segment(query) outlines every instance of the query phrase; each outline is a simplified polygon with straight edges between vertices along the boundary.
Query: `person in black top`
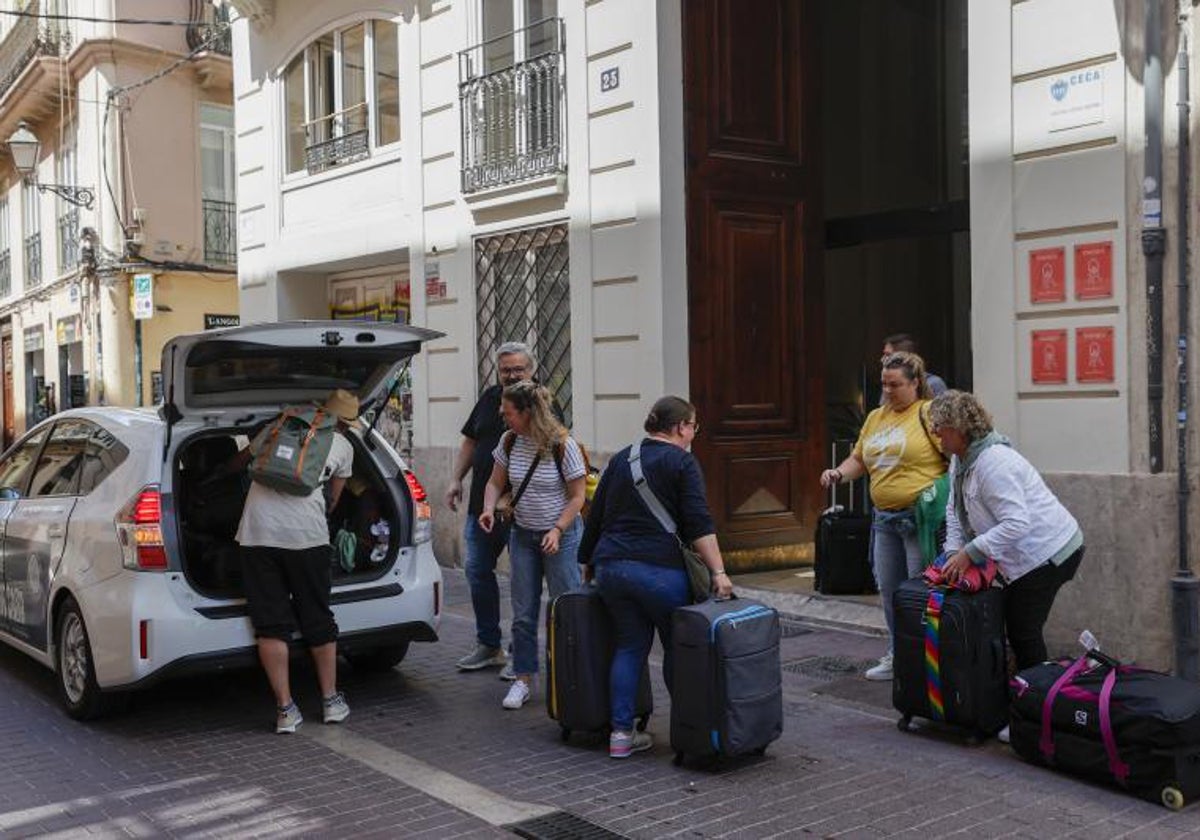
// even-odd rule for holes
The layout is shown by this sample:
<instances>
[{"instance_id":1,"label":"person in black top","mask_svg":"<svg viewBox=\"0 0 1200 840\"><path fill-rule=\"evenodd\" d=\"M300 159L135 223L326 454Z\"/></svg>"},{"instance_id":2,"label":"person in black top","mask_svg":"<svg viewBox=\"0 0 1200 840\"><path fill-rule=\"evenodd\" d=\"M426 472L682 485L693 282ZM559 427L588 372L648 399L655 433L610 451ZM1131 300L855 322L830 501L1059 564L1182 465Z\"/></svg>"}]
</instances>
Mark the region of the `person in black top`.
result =
<instances>
[{"instance_id":1,"label":"person in black top","mask_svg":"<svg viewBox=\"0 0 1200 840\"><path fill-rule=\"evenodd\" d=\"M465 569L476 620L477 642L475 650L460 659L456 667L465 671L505 665L507 658L501 642L500 615L500 596L495 570L499 555L508 543L508 524L499 524L488 534L479 527L478 518L483 508L484 490L493 469L493 453L506 428L500 413L501 395L504 387L521 381L534 379L535 361L527 345L519 342L506 342L499 347L496 354L499 383L485 388L461 430L463 437L453 468L452 479L445 495L445 501L451 510L457 511L463 495L462 480L469 470L472 476L464 534L467 555Z\"/></svg>"},{"instance_id":2,"label":"person in black top","mask_svg":"<svg viewBox=\"0 0 1200 840\"><path fill-rule=\"evenodd\" d=\"M648 436L642 441L640 458L646 483L678 526L678 534L668 534L635 490L629 459L632 446L619 451L610 461L597 487L578 553L578 561L587 567L585 577L594 577L616 630L616 647L610 673L611 726L610 757L623 758L652 746L651 736L633 730L636 696L641 674L657 630L664 649L663 675L669 691L672 687L671 620L672 610L691 602L690 588L680 547L680 539L694 547L712 572L714 595L729 598L733 588L724 569L699 465L689 450L699 426L693 405L677 396L665 396L654 404L643 426Z\"/></svg>"}]
</instances>

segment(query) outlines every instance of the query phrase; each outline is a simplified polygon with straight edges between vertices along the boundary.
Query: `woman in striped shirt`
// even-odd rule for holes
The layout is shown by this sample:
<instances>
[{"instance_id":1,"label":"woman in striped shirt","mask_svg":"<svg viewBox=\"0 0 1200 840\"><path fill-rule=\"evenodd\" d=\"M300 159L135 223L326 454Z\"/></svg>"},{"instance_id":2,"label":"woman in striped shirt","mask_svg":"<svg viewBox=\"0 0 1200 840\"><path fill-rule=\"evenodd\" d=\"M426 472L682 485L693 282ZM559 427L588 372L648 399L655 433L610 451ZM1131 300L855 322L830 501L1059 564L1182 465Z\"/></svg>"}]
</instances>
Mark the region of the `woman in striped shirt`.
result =
<instances>
[{"instance_id":1,"label":"woman in striped shirt","mask_svg":"<svg viewBox=\"0 0 1200 840\"><path fill-rule=\"evenodd\" d=\"M504 388L500 410L508 428L494 452L495 463L485 494L479 525L489 533L496 522L496 507L506 485L511 485L513 522L508 544L511 569L512 639L515 680L501 704L507 709L519 709L531 696L533 678L538 669L537 641L543 576L551 599L580 585L581 577L576 558L582 531L580 512L584 502L586 466L580 448L552 412L549 391L532 381L522 381Z\"/></svg>"}]
</instances>

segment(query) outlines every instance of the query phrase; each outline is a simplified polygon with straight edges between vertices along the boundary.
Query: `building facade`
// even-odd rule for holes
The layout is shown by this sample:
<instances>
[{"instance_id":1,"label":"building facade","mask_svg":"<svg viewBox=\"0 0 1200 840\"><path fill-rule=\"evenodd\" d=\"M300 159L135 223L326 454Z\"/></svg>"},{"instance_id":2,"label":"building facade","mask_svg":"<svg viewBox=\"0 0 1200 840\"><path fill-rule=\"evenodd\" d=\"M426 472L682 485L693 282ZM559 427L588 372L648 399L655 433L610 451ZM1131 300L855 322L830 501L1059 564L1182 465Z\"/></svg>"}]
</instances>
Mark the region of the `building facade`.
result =
<instances>
[{"instance_id":1,"label":"building facade","mask_svg":"<svg viewBox=\"0 0 1200 840\"><path fill-rule=\"evenodd\" d=\"M172 335L204 329L206 315L237 316L235 265L232 75L227 43L228 29L213 9L183 2L149 3L124 0L87 4L70 0L33 0L6 4L0 23L0 137L10 138L24 123L41 145L31 178L17 172L12 154L5 157L0 172L0 340L3 350L4 443L55 411L81 405L151 405L155 401L161 347ZM118 23L114 20L173 20L176 26ZM135 296L141 301L144 317L134 318Z\"/></svg>"},{"instance_id":2,"label":"building facade","mask_svg":"<svg viewBox=\"0 0 1200 840\"><path fill-rule=\"evenodd\" d=\"M529 340L579 439L603 457L638 435L647 406L662 393L690 394L705 428L697 443L720 533L735 565L760 567L806 560L822 498L816 481L833 441L850 435L874 399L879 345L888 332L919 331L934 369L982 396L1002 429L1043 472L1084 526L1089 557L1051 619L1053 642L1064 649L1084 626L1115 642L1134 618L1140 633L1121 654L1165 666L1171 659L1170 580L1178 552L1174 466L1153 451L1174 452L1172 423L1151 424L1143 256L1143 3L1094 0L864 5L768 0L747 16L725 0L406 0L402 2L233 0L241 307L248 319L327 317L407 318L446 333L416 361L412 375L412 449L425 485L443 486L474 397L495 377L491 352L503 339ZM459 561L461 519L442 510L437 541L443 562ZM1177 28L1173 8L1161 17L1167 84L1172 87ZM1167 126L1163 206L1172 206L1174 134ZM1168 258L1165 311L1172 312L1174 274ZM1159 347L1176 346L1171 316ZM1168 243L1178 241L1169 212L1164 221Z\"/></svg>"}]
</instances>

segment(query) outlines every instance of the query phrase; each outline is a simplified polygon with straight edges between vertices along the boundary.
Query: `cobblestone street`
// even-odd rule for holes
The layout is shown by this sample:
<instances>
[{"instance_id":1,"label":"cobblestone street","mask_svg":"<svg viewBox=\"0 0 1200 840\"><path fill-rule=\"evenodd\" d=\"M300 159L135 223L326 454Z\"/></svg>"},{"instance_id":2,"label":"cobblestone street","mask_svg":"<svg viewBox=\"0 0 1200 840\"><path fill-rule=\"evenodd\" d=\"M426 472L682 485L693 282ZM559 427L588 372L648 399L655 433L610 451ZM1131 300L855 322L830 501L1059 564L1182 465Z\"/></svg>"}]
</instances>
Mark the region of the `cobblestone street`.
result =
<instances>
[{"instance_id":1,"label":"cobblestone street","mask_svg":"<svg viewBox=\"0 0 1200 840\"><path fill-rule=\"evenodd\" d=\"M459 675L452 663L472 643L472 622L461 573L447 570L448 602L439 644L415 645L399 669L381 677L342 672L342 683L354 712L342 728L321 726L311 672L297 670L298 702L310 718L296 738L275 736L265 681L255 670L176 681L138 696L127 714L92 725L75 724L60 711L49 672L7 649L0 653L0 736L5 744L0 765L0 836L261 836L512 837L504 825L526 818L568 812L618 834L636 838L820 836L859 837L1174 837L1200 833L1200 810L1177 812L1025 765L998 742L971 749L947 733L898 733L887 684L866 683L852 669L879 654L880 638L790 621L784 627L786 731L763 758L728 763L717 770L672 767L667 738L668 699L655 668L657 709L649 727L659 740L652 752L619 762L608 759L605 744L575 737L566 745L545 713L541 692L520 712L502 710L504 687L493 671Z\"/></svg>"}]
</instances>

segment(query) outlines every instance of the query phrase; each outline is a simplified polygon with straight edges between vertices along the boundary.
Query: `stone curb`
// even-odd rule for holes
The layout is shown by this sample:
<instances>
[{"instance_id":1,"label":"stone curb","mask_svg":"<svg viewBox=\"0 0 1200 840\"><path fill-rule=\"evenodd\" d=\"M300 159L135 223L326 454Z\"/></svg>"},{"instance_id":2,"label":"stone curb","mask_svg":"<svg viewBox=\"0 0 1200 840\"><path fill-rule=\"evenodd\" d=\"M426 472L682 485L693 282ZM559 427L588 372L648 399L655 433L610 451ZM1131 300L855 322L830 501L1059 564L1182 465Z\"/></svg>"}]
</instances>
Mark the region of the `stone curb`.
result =
<instances>
[{"instance_id":1,"label":"stone curb","mask_svg":"<svg viewBox=\"0 0 1200 840\"><path fill-rule=\"evenodd\" d=\"M810 594L791 593L738 585L735 580L736 593L762 602L776 609L784 616L838 629L850 630L874 636L886 636L887 632L882 606L876 604L867 604Z\"/></svg>"}]
</instances>

